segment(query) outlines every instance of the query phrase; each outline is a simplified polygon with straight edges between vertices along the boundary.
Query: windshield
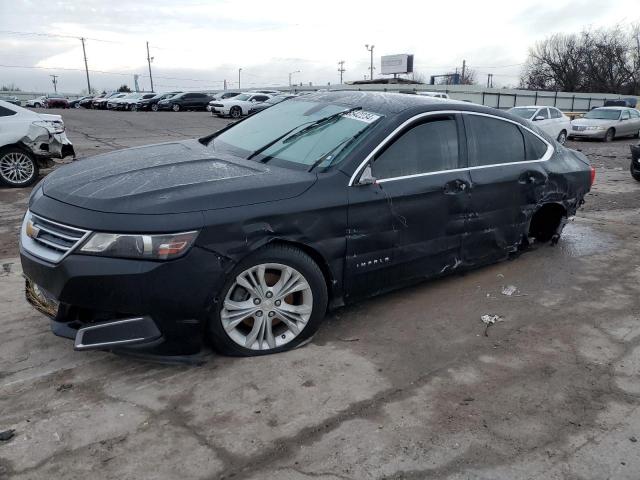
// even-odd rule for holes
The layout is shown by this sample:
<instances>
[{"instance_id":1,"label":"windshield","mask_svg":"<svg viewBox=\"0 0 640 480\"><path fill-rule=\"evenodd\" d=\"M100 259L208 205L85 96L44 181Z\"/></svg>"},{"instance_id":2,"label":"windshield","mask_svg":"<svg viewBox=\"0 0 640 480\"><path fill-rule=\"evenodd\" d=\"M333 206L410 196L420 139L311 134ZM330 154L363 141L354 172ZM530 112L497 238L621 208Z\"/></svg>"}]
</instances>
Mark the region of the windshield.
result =
<instances>
[{"instance_id":1,"label":"windshield","mask_svg":"<svg viewBox=\"0 0 640 480\"><path fill-rule=\"evenodd\" d=\"M619 119L621 111L617 110L599 109L594 109L586 114L583 118L590 119L615 120Z\"/></svg>"},{"instance_id":2,"label":"windshield","mask_svg":"<svg viewBox=\"0 0 640 480\"><path fill-rule=\"evenodd\" d=\"M529 119L531 118L538 109L534 108L513 108L509 110L509 113L511 113L522 118Z\"/></svg>"},{"instance_id":3,"label":"windshield","mask_svg":"<svg viewBox=\"0 0 640 480\"><path fill-rule=\"evenodd\" d=\"M286 101L274 106L241 122L212 139L209 146L216 150L262 162L270 161L304 168L308 168L320 161L319 166L326 166L339 162L349 148L356 144L350 140L358 137L363 138L364 134L382 115L360 110L343 115L339 115L325 122L315 123L328 117L351 109L342 105L305 101ZM264 150L261 150L272 142L275 142Z\"/></svg>"}]
</instances>

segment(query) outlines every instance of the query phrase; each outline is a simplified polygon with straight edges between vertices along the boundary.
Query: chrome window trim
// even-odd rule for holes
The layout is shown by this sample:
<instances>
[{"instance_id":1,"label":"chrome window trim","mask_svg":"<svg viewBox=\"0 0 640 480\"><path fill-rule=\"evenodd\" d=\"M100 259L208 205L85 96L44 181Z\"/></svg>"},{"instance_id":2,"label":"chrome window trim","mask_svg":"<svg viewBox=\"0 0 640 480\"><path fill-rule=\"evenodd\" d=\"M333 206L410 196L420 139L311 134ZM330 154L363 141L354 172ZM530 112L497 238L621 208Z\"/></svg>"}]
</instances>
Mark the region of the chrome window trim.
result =
<instances>
[{"instance_id":1,"label":"chrome window trim","mask_svg":"<svg viewBox=\"0 0 640 480\"><path fill-rule=\"evenodd\" d=\"M348 185L350 187L356 185L355 181L365 167L377 153L395 138L397 134L411 124L429 116L437 115L450 114L475 115L487 117L511 123L528 131L542 141L547 145L547 149L544 155L540 159L496 164L467 167L457 169L420 173L397 177L388 178L377 180L377 184L386 182L454 172L507 166L514 165L545 162L549 160L555 151L553 145L533 130L522 124L513 120L486 113L461 110L440 110L420 113L414 116L404 122L383 139L365 158L356 169L350 178Z\"/></svg>"}]
</instances>

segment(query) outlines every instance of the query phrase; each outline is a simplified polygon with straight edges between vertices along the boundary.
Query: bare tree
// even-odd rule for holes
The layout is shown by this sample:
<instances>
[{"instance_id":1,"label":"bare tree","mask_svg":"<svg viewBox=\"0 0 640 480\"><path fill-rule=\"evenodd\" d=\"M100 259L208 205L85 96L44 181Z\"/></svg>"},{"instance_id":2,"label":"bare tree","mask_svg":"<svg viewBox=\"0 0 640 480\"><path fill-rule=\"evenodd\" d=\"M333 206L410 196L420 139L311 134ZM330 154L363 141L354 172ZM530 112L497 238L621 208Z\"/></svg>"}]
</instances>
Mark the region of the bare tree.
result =
<instances>
[{"instance_id":1,"label":"bare tree","mask_svg":"<svg viewBox=\"0 0 640 480\"><path fill-rule=\"evenodd\" d=\"M538 43L531 48L521 76L520 86L524 88L548 90L559 90L579 92L596 91L618 93L637 93L640 85L640 27L636 25L628 29L617 26L609 29L585 30L579 34L556 34Z\"/></svg>"}]
</instances>

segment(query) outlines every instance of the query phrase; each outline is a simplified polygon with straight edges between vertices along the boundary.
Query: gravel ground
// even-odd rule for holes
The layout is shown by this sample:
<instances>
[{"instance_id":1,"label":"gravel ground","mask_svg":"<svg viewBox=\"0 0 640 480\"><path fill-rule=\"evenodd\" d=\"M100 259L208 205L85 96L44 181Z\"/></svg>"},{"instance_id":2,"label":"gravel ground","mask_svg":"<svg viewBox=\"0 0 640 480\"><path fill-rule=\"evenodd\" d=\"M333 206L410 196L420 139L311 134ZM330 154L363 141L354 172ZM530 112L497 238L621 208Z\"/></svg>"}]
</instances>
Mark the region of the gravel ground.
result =
<instances>
[{"instance_id":1,"label":"gravel ground","mask_svg":"<svg viewBox=\"0 0 640 480\"><path fill-rule=\"evenodd\" d=\"M0 478L33 479L136 478L231 479L490 479L591 480L640 478L640 272L639 184L628 175L630 139L610 143L572 142L568 146L583 150L597 169L596 186L556 247L544 246L525 253L517 259L413 287L333 312L309 346L284 354L248 359L223 358L208 352L204 366L161 366L100 352L75 353L69 341L52 336L46 320L25 303L16 242L17 230L29 191L0 189L0 332L0 430L15 429L15 437L0 443ZM111 149L207 134L227 123L202 113L123 113L75 110L62 112L80 157ZM498 314L503 319L485 332L481 314ZM516 295L503 295L503 287L514 285Z\"/></svg>"}]
</instances>

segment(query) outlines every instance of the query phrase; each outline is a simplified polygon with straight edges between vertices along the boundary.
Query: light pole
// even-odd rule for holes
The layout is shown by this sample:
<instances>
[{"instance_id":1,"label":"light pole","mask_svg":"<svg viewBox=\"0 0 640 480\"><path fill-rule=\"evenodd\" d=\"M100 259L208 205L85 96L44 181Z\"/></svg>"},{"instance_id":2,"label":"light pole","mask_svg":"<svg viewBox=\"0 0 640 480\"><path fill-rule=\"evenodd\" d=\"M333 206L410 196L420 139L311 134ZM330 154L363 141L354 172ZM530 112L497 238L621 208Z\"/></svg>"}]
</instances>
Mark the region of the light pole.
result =
<instances>
[{"instance_id":1,"label":"light pole","mask_svg":"<svg viewBox=\"0 0 640 480\"><path fill-rule=\"evenodd\" d=\"M289 75L289 87L291 90L292 84L292 75L296 73L301 73L301 71L300 70L296 70L298 71L291 72L287 75Z\"/></svg>"},{"instance_id":2,"label":"light pole","mask_svg":"<svg viewBox=\"0 0 640 480\"><path fill-rule=\"evenodd\" d=\"M373 61L373 57L374 45L369 46L368 44L365 44L365 48L370 52L370 80L373 80L373 68L374 70Z\"/></svg>"},{"instance_id":3,"label":"light pole","mask_svg":"<svg viewBox=\"0 0 640 480\"><path fill-rule=\"evenodd\" d=\"M153 78L152 77L151 63L154 59L154 57L151 57L149 51L149 43L147 40L146 44L147 52L147 57L149 73L150 78L151 92L154 92Z\"/></svg>"},{"instance_id":4,"label":"light pole","mask_svg":"<svg viewBox=\"0 0 640 480\"><path fill-rule=\"evenodd\" d=\"M338 62L339 67L338 71L340 74L340 83L342 86L343 82L343 74L346 70L345 71L344 65L345 61L343 60L342 60Z\"/></svg>"},{"instance_id":5,"label":"light pole","mask_svg":"<svg viewBox=\"0 0 640 480\"><path fill-rule=\"evenodd\" d=\"M239 68L238 71L238 88L240 91L241 87L241 74L242 68Z\"/></svg>"}]
</instances>

